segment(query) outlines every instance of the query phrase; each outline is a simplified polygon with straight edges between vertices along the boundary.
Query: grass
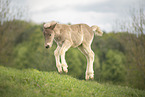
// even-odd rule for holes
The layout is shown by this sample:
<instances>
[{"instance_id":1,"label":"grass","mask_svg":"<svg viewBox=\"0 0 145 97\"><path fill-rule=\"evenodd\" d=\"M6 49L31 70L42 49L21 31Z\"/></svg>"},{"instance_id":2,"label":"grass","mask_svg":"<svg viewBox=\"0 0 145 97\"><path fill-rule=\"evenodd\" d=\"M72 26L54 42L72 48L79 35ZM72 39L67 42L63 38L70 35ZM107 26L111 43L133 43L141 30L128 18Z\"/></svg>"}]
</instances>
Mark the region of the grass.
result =
<instances>
[{"instance_id":1,"label":"grass","mask_svg":"<svg viewBox=\"0 0 145 97\"><path fill-rule=\"evenodd\" d=\"M108 85L102 84L100 84L94 81L90 81L80 80L73 78L67 75L61 75L56 72L45 72L39 71L35 69L28 69L20 70L11 68L7 68L2 66L0 66L0 97L145 97L145 91L124 87L112 85L106 84Z\"/></svg>"}]
</instances>

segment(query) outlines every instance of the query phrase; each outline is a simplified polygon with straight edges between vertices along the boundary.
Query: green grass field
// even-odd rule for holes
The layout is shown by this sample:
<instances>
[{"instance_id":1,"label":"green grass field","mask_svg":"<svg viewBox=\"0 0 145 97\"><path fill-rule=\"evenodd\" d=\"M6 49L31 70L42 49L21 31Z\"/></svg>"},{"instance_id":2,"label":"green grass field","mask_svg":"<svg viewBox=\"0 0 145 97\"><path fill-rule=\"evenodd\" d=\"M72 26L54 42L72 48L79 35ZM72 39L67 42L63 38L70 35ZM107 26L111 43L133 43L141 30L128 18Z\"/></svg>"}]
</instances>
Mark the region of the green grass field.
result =
<instances>
[{"instance_id":1,"label":"green grass field","mask_svg":"<svg viewBox=\"0 0 145 97\"><path fill-rule=\"evenodd\" d=\"M11 68L7 68L2 66L0 66L0 97L145 97L145 91L143 91L126 87L111 85L107 84L101 84L94 81L90 81L80 80L73 78L67 75L61 75L56 72L44 72L33 69L28 69L20 70Z\"/></svg>"}]
</instances>

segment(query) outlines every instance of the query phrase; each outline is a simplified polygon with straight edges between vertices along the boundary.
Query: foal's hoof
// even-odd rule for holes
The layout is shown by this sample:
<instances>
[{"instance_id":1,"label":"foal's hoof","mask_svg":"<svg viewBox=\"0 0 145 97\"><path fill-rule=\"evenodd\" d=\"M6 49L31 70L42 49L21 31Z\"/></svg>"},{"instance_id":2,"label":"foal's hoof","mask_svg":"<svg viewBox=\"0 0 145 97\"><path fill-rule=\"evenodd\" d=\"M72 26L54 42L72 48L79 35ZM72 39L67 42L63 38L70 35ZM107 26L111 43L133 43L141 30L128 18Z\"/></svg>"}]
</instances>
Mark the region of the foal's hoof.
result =
<instances>
[{"instance_id":1,"label":"foal's hoof","mask_svg":"<svg viewBox=\"0 0 145 97\"><path fill-rule=\"evenodd\" d=\"M68 73L68 70L63 71L66 73Z\"/></svg>"},{"instance_id":2,"label":"foal's hoof","mask_svg":"<svg viewBox=\"0 0 145 97\"><path fill-rule=\"evenodd\" d=\"M91 80L94 80L94 77L90 77Z\"/></svg>"},{"instance_id":3,"label":"foal's hoof","mask_svg":"<svg viewBox=\"0 0 145 97\"><path fill-rule=\"evenodd\" d=\"M65 65L62 64L63 70L66 74L68 71L67 67L69 66Z\"/></svg>"},{"instance_id":4,"label":"foal's hoof","mask_svg":"<svg viewBox=\"0 0 145 97\"><path fill-rule=\"evenodd\" d=\"M59 75L60 74L62 74L63 73L62 68L58 68Z\"/></svg>"},{"instance_id":5,"label":"foal's hoof","mask_svg":"<svg viewBox=\"0 0 145 97\"><path fill-rule=\"evenodd\" d=\"M89 81L89 76L87 74L85 78L87 82L88 79Z\"/></svg>"},{"instance_id":6,"label":"foal's hoof","mask_svg":"<svg viewBox=\"0 0 145 97\"><path fill-rule=\"evenodd\" d=\"M63 66L63 71L66 73L68 73L68 69L64 67Z\"/></svg>"},{"instance_id":7,"label":"foal's hoof","mask_svg":"<svg viewBox=\"0 0 145 97\"><path fill-rule=\"evenodd\" d=\"M60 75L61 74L64 73L62 71L58 71Z\"/></svg>"},{"instance_id":8,"label":"foal's hoof","mask_svg":"<svg viewBox=\"0 0 145 97\"><path fill-rule=\"evenodd\" d=\"M90 80L94 80L94 74L92 73L86 73L86 78L85 76L86 81L90 79Z\"/></svg>"},{"instance_id":9,"label":"foal's hoof","mask_svg":"<svg viewBox=\"0 0 145 97\"><path fill-rule=\"evenodd\" d=\"M91 80L93 81L94 79L94 77L90 78L92 77L88 78L86 78L86 81Z\"/></svg>"}]
</instances>

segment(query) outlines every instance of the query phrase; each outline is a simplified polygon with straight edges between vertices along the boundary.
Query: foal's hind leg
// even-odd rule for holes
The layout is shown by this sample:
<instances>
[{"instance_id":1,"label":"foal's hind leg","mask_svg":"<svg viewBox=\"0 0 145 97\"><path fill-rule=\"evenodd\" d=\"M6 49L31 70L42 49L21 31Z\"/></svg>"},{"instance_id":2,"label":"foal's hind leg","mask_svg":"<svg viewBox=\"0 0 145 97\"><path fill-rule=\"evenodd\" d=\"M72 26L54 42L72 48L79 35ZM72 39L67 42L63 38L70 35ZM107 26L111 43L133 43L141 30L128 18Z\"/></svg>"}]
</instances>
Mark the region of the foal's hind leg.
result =
<instances>
[{"instance_id":1,"label":"foal's hind leg","mask_svg":"<svg viewBox=\"0 0 145 97\"><path fill-rule=\"evenodd\" d=\"M78 46L79 50L81 50L84 55L86 56L87 60L87 66L85 79L88 80L89 78L93 79L94 77L93 65L94 59L94 52L92 51L90 46L87 46L83 45L79 47Z\"/></svg>"},{"instance_id":2,"label":"foal's hind leg","mask_svg":"<svg viewBox=\"0 0 145 97\"><path fill-rule=\"evenodd\" d=\"M60 50L61 60L62 65L63 69L63 71L67 73L68 71L67 66L68 68L68 66L65 59L65 52L71 47L72 43L70 41L66 40L63 44Z\"/></svg>"},{"instance_id":3,"label":"foal's hind leg","mask_svg":"<svg viewBox=\"0 0 145 97\"><path fill-rule=\"evenodd\" d=\"M86 72L86 80L89 79L89 78L94 79L94 72L93 67L94 57L94 53L91 49L90 47L86 47L85 49L87 53L88 58L88 62Z\"/></svg>"}]
</instances>

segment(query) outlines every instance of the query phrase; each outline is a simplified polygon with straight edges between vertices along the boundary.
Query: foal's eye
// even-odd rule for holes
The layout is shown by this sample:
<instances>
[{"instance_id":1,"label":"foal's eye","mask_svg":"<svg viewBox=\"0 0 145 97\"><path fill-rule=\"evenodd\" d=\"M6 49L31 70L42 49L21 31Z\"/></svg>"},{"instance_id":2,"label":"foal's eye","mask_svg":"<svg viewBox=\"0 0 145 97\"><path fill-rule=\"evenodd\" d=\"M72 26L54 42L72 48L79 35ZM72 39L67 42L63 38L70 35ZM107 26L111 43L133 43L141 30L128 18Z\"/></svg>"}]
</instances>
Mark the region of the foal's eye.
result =
<instances>
[{"instance_id":1,"label":"foal's eye","mask_svg":"<svg viewBox=\"0 0 145 97\"><path fill-rule=\"evenodd\" d=\"M47 34L47 36L51 36L51 34Z\"/></svg>"}]
</instances>

